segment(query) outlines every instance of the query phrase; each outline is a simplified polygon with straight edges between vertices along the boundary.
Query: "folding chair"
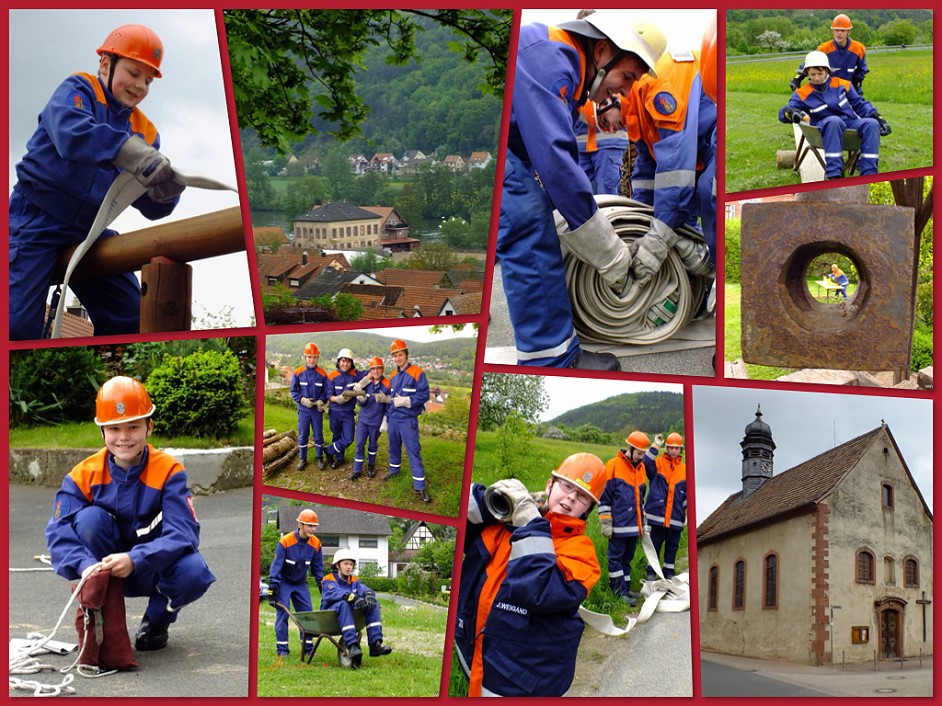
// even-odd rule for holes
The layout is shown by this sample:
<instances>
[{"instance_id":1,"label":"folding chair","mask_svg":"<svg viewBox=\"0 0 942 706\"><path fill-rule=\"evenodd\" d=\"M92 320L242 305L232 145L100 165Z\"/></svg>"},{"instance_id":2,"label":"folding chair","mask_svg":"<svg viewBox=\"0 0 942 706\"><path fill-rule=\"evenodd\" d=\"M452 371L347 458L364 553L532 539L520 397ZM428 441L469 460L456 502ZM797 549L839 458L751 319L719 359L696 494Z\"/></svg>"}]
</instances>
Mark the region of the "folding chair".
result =
<instances>
[{"instance_id":1,"label":"folding chair","mask_svg":"<svg viewBox=\"0 0 942 706\"><path fill-rule=\"evenodd\" d=\"M797 172L806 156L810 153L816 158L822 169L826 169L825 161L822 155L824 147L820 131L817 127L800 122L799 127L802 134L797 148L793 170ZM842 176L851 175L855 170L860 157L861 143L857 130L849 129L844 131L842 150L847 153L842 162Z\"/></svg>"}]
</instances>

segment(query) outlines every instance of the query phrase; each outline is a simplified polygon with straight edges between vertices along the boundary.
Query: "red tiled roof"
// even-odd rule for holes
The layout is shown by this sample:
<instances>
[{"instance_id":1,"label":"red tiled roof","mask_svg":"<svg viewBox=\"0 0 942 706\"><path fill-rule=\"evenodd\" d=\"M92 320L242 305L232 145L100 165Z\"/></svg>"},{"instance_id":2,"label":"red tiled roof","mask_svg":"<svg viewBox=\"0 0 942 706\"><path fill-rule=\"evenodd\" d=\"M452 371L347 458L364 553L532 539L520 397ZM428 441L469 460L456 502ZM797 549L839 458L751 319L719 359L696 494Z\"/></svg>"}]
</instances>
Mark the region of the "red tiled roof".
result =
<instances>
[{"instance_id":1,"label":"red tiled roof","mask_svg":"<svg viewBox=\"0 0 942 706\"><path fill-rule=\"evenodd\" d=\"M378 279L388 285L417 286L425 287L429 288L438 286L445 275L445 271L432 271L408 269L401 269L391 268L375 273Z\"/></svg>"},{"instance_id":2,"label":"red tiled roof","mask_svg":"<svg viewBox=\"0 0 942 706\"><path fill-rule=\"evenodd\" d=\"M90 320L70 313L67 311L63 311L63 315L60 338L79 338L90 337L94 335L94 327ZM49 315L49 307L47 303L45 309L44 322Z\"/></svg>"}]
</instances>

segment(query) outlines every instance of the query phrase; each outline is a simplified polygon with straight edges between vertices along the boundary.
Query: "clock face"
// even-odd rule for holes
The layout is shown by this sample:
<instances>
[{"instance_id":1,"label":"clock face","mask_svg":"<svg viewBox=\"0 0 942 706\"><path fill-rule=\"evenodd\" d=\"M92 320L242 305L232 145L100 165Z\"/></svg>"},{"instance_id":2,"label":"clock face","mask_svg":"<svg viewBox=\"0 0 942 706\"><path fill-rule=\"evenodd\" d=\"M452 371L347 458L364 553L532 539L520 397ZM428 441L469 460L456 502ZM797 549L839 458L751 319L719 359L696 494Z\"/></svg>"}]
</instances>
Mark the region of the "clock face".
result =
<instances>
[{"instance_id":1,"label":"clock face","mask_svg":"<svg viewBox=\"0 0 942 706\"><path fill-rule=\"evenodd\" d=\"M764 471L771 471L772 467L772 465L771 461L766 460L761 462L761 469Z\"/></svg>"}]
</instances>

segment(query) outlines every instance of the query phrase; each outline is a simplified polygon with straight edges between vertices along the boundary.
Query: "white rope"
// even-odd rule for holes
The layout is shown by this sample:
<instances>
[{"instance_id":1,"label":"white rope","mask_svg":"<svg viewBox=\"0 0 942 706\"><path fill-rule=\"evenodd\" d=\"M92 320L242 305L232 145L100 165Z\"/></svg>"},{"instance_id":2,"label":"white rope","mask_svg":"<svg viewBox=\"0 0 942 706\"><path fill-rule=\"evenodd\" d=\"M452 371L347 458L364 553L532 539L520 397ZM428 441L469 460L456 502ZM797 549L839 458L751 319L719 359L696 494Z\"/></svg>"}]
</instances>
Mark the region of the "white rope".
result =
<instances>
[{"instance_id":1,"label":"white rope","mask_svg":"<svg viewBox=\"0 0 942 706\"><path fill-rule=\"evenodd\" d=\"M573 311L573 323L581 339L587 342L644 345L659 343L672 337L692 319L709 286L709 278L688 274L675 248L671 248L667 258L655 276L640 288L632 277L625 291L619 294L606 285L594 268L564 251L565 276ZM607 195L596 197L598 206L611 223L619 237L629 243L644 236L648 231L654 216L652 207L624 197ZM683 238L703 241L702 233L687 225L674 229ZM557 230L569 227L557 211L555 217Z\"/></svg>"},{"instance_id":2,"label":"white rope","mask_svg":"<svg viewBox=\"0 0 942 706\"><path fill-rule=\"evenodd\" d=\"M76 693L71 685L75 677L69 673L73 668L81 676L91 678L113 674L116 670L98 673L97 668L86 665L75 666L82 656L81 652L69 667L58 670L65 675L59 684L45 684L35 680L25 680L12 675L19 674L35 674L45 670L56 670L57 666L40 662L37 657L48 652L45 646L49 643L58 631L82 588L88 579L101 565L100 561L85 571L61 613L51 633L44 635L40 633L29 633L25 644L11 642L9 656L9 690L17 689L33 691L33 696L55 696L65 693ZM89 669L95 669L96 673L86 673ZM89 640L85 639L84 646L88 646Z\"/></svg>"},{"instance_id":3,"label":"white rope","mask_svg":"<svg viewBox=\"0 0 942 706\"><path fill-rule=\"evenodd\" d=\"M593 612L581 606L579 610L580 615L586 623L604 635L619 636L627 634L635 625L647 622L655 612L682 612L690 610L689 576L686 571L670 579L666 579L661 568L659 558L648 533L642 535L642 547L649 565L653 568L659 579L644 582L641 592L645 600L637 617L629 616L627 625L623 628L616 627L610 615Z\"/></svg>"}]
</instances>

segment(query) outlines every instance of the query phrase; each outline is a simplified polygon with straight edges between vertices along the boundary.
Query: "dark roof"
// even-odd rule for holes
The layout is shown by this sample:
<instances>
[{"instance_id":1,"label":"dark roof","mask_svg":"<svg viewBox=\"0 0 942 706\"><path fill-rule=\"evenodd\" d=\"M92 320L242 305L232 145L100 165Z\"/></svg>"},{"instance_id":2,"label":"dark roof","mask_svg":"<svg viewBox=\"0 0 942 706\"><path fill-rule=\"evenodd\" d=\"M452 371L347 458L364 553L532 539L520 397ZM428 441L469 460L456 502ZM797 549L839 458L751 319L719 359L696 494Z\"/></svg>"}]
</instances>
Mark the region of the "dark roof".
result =
<instances>
[{"instance_id":1,"label":"dark roof","mask_svg":"<svg viewBox=\"0 0 942 706\"><path fill-rule=\"evenodd\" d=\"M423 525L427 527L427 523L423 521L414 521L410 526L403 536L402 544L405 545L412 537L419 528Z\"/></svg>"},{"instance_id":2,"label":"dark roof","mask_svg":"<svg viewBox=\"0 0 942 706\"><path fill-rule=\"evenodd\" d=\"M855 466L880 433L888 427L883 425L770 478L747 498L743 499L741 491L729 496L697 529L697 544L701 546L725 536L812 510L817 503L826 498Z\"/></svg>"},{"instance_id":3,"label":"dark roof","mask_svg":"<svg viewBox=\"0 0 942 706\"><path fill-rule=\"evenodd\" d=\"M379 215L345 202L332 202L315 208L293 219L295 221L326 223L343 221L373 219L380 218Z\"/></svg>"},{"instance_id":4,"label":"dark roof","mask_svg":"<svg viewBox=\"0 0 942 706\"><path fill-rule=\"evenodd\" d=\"M388 518L383 515L328 505L314 505L310 506L318 516L318 526L314 535L342 535L347 534L375 536L391 536L392 532ZM283 506L278 509L278 527L281 532L288 533L297 527L297 516L303 507L295 506Z\"/></svg>"},{"instance_id":5,"label":"dark roof","mask_svg":"<svg viewBox=\"0 0 942 706\"><path fill-rule=\"evenodd\" d=\"M309 279L304 285L296 290L295 294L297 298L306 300L316 298L325 294L333 295L339 292L343 285L361 276L361 273L350 271L338 271L331 268L326 268Z\"/></svg>"}]
</instances>

